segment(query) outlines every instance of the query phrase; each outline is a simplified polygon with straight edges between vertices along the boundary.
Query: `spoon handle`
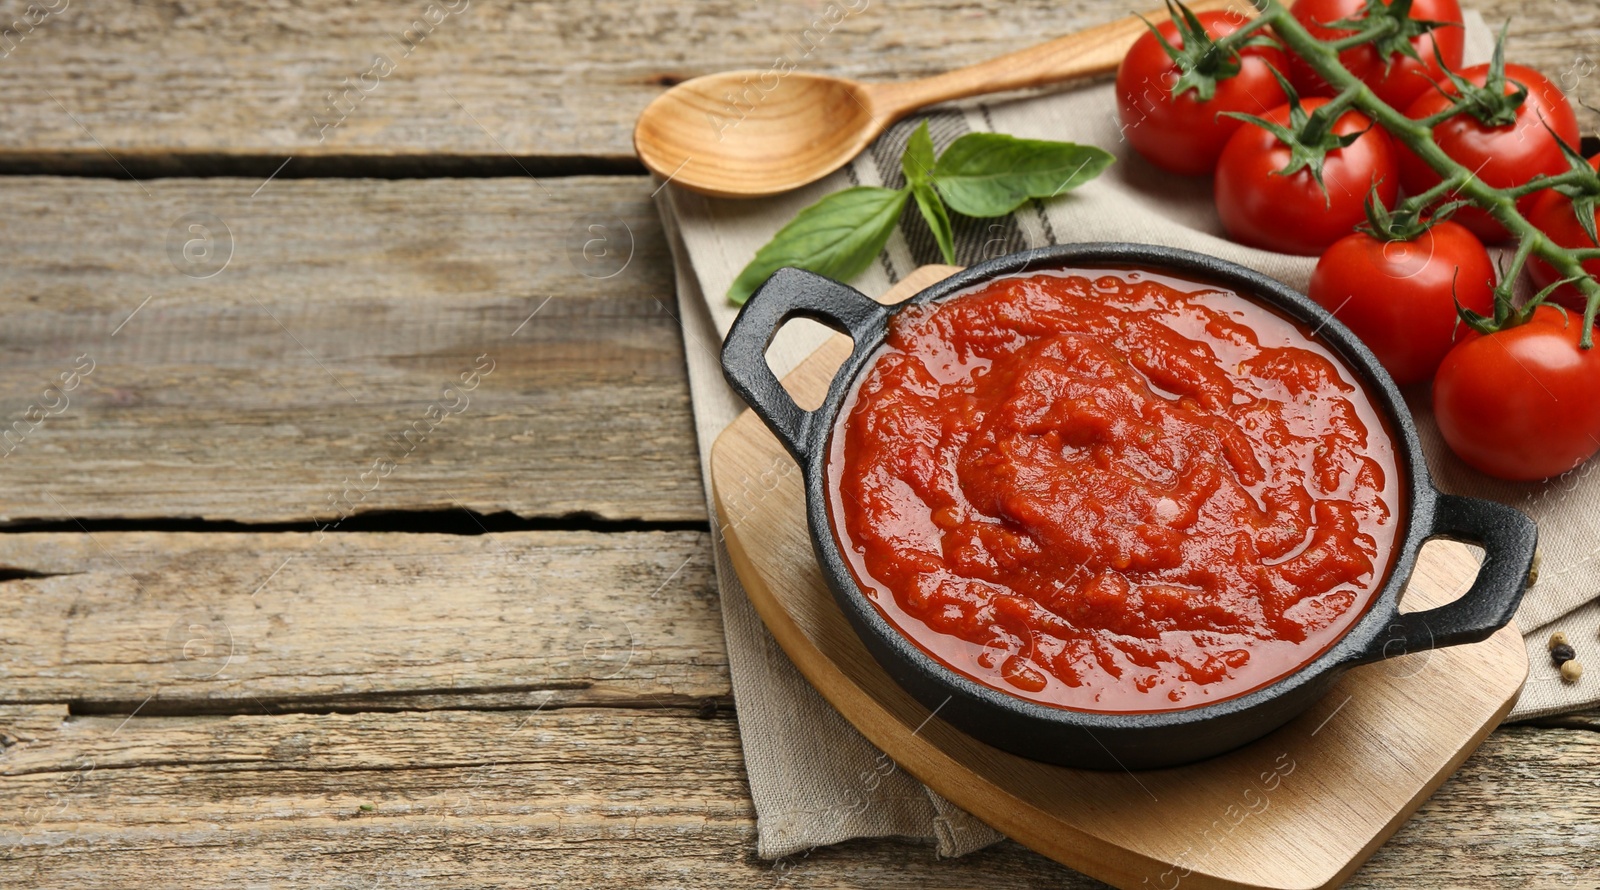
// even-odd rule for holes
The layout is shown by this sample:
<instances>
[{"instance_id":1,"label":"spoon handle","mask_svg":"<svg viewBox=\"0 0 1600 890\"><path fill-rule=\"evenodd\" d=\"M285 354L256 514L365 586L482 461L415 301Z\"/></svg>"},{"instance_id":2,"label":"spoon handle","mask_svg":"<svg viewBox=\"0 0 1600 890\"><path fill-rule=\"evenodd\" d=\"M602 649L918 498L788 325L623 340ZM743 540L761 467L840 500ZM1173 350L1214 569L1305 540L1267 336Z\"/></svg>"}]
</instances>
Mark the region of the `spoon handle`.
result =
<instances>
[{"instance_id":1,"label":"spoon handle","mask_svg":"<svg viewBox=\"0 0 1600 890\"><path fill-rule=\"evenodd\" d=\"M1145 22L1135 15L1062 37L977 64L919 80L865 85L873 100L874 112L890 120L922 106L978 95L1033 88L1079 78L1113 73L1135 40L1148 30ZM1248 3L1237 0L1196 0L1187 4L1195 13L1228 9L1247 19L1256 13ZM1156 23L1169 18L1165 11L1149 13L1144 17Z\"/></svg>"}]
</instances>

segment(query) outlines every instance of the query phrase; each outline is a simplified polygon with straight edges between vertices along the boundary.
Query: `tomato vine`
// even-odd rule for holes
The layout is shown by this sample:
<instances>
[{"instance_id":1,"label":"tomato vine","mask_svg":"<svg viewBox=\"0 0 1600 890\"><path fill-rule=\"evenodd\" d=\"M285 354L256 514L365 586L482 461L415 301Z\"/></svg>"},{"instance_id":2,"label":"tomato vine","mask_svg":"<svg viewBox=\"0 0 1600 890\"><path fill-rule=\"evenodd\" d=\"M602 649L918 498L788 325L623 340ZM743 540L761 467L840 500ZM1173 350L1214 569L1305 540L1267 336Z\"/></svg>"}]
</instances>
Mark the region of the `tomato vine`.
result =
<instances>
[{"instance_id":1,"label":"tomato vine","mask_svg":"<svg viewBox=\"0 0 1600 890\"><path fill-rule=\"evenodd\" d=\"M1595 240L1593 217L1581 218L1594 205L1593 196L1600 195L1600 175L1570 146L1562 144L1572 168L1560 174L1540 176L1516 188L1493 188L1474 175L1473 171L1450 157L1433 139L1433 126L1454 115L1485 112L1474 105L1483 95L1467 93L1439 114L1416 121L1382 100L1339 61L1339 52L1366 43L1397 47L1393 15L1339 22L1340 27L1362 27L1354 34L1327 41L1316 38L1279 0L1253 0L1260 16L1219 42L1224 52L1264 28L1270 28L1277 39L1337 92L1334 102L1367 115L1440 175L1440 184L1408 199L1401 206L1409 211L1420 210L1449 195L1464 199L1491 215L1519 242L1504 279L1515 282L1530 259L1536 256L1581 293L1585 307L1580 345L1586 349L1592 347L1592 331L1600 304L1600 283L1581 266L1586 261L1600 259L1600 241ZM1525 218L1517 207L1517 199L1548 188L1585 198L1574 202L1594 248L1568 248L1556 243ZM1512 325L1525 321L1531 314L1531 305L1513 312L1510 284L1505 284L1496 292L1495 322ZM1489 321L1479 317L1474 326L1482 329ZM1532 302L1541 302L1550 289L1546 288Z\"/></svg>"}]
</instances>

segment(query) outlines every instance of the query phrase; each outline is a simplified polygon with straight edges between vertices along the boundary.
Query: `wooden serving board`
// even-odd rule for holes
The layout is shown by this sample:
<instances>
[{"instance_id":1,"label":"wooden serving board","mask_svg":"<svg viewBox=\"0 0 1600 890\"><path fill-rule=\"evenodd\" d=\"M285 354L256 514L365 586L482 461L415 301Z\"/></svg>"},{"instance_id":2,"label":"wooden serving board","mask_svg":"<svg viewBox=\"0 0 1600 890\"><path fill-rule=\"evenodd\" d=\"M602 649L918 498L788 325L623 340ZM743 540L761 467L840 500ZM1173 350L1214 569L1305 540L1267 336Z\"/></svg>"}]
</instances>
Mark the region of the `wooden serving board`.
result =
<instances>
[{"instance_id":1,"label":"wooden serving board","mask_svg":"<svg viewBox=\"0 0 1600 890\"><path fill-rule=\"evenodd\" d=\"M852 724L910 774L1006 835L1072 868L1123 888L1320 888L1342 883L1457 768L1507 713L1527 676L1528 664L1520 633L1511 625L1483 643L1415 654L1351 670L1322 702L1272 735L1221 757L1179 768L1121 773L1078 770L1041 764L986 746L945 723L897 686L872 658L834 602L813 555L805 523L800 472L754 412L745 411L714 443L711 470L724 535L739 576L765 623L802 673ZM1404 600L1406 610L1429 608L1463 593L1476 571L1477 559L1465 545L1439 541L1426 545ZM851 344L842 334L827 342L783 381L803 404L816 405ZM956 270L926 266L881 298L895 303Z\"/></svg>"}]
</instances>

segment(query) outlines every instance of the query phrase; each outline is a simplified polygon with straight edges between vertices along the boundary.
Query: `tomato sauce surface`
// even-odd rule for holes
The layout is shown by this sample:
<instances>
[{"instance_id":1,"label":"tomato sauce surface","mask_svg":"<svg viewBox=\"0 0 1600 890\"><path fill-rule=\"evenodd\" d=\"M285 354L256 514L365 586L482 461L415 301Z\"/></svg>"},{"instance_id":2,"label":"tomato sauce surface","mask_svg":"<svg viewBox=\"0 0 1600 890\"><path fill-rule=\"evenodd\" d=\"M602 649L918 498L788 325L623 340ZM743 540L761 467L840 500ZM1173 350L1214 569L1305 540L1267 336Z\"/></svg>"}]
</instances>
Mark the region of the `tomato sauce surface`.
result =
<instances>
[{"instance_id":1,"label":"tomato sauce surface","mask_svg":"<svg viewBox=\"0 0 1600 890\"><path fill-rule=\"evenodd\" d=\"M1230 290L1151 271L1094 269L1005 278L942 301L901 310L841 413L830 442L829 497L834 531L856 578L887 620L936 659L983 684L1047 705L1091 711L1147 712L1199 706L1248 692L1292 672L1328 647L1361 615L1386 577L1401 519L1401 481L1392 437L1355 376L1332 351L1284 317Z\"/></svg>"}]
</instances>

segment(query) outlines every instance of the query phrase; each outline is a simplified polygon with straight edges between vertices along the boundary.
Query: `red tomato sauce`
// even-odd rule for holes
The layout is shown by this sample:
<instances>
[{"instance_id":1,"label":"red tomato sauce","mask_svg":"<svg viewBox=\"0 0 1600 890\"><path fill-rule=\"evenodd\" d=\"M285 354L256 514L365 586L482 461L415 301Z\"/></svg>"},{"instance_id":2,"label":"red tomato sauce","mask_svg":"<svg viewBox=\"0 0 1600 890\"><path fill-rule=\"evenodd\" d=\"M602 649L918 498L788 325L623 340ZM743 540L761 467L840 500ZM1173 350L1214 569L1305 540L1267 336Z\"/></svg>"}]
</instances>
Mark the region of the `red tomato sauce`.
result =
<instances>
[{"instance_id":1,"label":"red tomato sauce","mask_svg":"<svg viewBox=\"0 0 1600 890\"><path fill-rule=\"evenodd\" d=\"M937 303L907 307L892 320L886 341L861 376L830 439L829 482L833 527L855 577L887 620L937 660L982 683L1035 702L1078 710L1144 712L1196 707L1248 692L1289 674L1328 647L1362 614L1387 575L1400 521L1401 480L1392 436L1355 376L1332 351L1283 316L1229 290L1154 272L1096 269L1006 278Z\"/></svg>"}]
</instances>

